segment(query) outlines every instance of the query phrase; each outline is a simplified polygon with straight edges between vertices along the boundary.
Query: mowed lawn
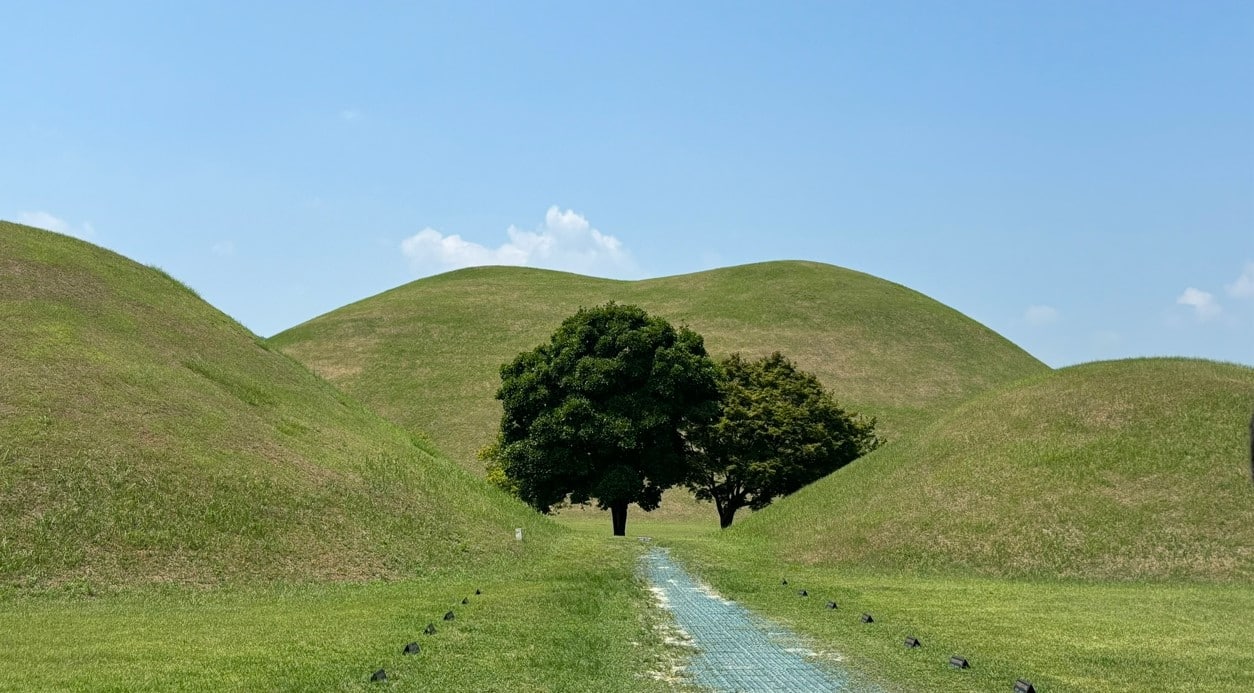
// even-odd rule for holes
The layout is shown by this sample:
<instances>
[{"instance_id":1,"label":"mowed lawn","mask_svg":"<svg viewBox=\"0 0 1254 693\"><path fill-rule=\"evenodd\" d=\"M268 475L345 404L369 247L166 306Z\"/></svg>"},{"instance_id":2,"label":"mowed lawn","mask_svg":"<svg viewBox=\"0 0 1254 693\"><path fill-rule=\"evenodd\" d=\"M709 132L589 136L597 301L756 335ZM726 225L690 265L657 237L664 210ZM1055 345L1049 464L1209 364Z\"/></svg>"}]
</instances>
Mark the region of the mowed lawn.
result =
<instances>
[{"instance_id":1,"label":"mowed lawn","mask_svg":"<svg viewBox=\"0 0 1254 693\"><path fill-rule=\"evenodd\" d=\"M681 652L664 644L656 626L666 617L651 604L636 575L639 543L560 533L549 555L534 564L488 574L465 572L395 582L291 587L145 590L95 597L57 593L0 595L0 690L267 690L640 691L683 689L670 679ZM380 667L387 671L387 684L369 683L369 676ZM423 648L417 656L402 656L403 647L414 640ZM423 629L433 621L438 633L424 636ZM453 621L441 620L449 609L456 615Z\"/></svg>"},{"instance_id":2,"label":"mowed lawn","mask_svg":"<svg viewBox=\"0 0 1254 693\"><path fill-rule=\"evenodd\" d=\"M768 554L745 547L732 548L706 539L673 539L674 555L721 593L809 637L817 650L840 655L852 668L884 681L888 689L911 691L1010 691L1017 678L1029 679L1038 691L1254 691L1254 593L1248 585L1028 581L968 576L923 576L790 565L760 558ZM971 668L959 671L947 663L951 655L967 657ZM923 646L913 650L903 644L908 635L917 638ZM861 623L862 613L872 614L873 624ZM828 600L838 603L836 611L825 608Z\"/></svg>"},{"instance_id":3,"label":"mowed lawn","mask_svg":"<svg viewBox=\"0 0 1254 693\"><path fill-rule=\"evenodd\" d=\"M471 570L397 582L289 587L133 590L101 596L10 591L0 596L0 690L319 690L640 691L685 689L675 671L687 653L665 645L658 627L668 619L648 598L637 573L638 535L649 535L716 590L801 633L813 649L881 683L886 691L1010 691L1016 678L1028 678L1039 691L1234 691L1254 688L1254 656L1247 646L1254 638L1254 591L1239 585L1019 581L984 577L925 576L797 566L766 559L760 548L719 540L713 523L639 521L622 540L609 537L609 522L575 517L560 520L577 531L559 533L547 555L532 563L480 575ZM946 665L954 653L968 658L972 668L961 672ZM400 650L410 640L423 646L420 655L404 657ZM371 684L367 678L379 667L388 672L387 684ZM907 635L924 643L918 650L903 647ZM863 612L873 614L874 624L860 623ZM449 623L441 618L450 609L457 617ZM437 634L421 633L433 621Z\"/></svg>"},{"instance_id":4,"label":"mowed lawn","mask_svg":"<svg viewBox=\"0 0 1254 693\"><path fill-rule=\"evenodd\" d=\"M885 691L1010 691L1018 678L1030 680L1038 691L1254 691L1254 591L1248 586L1150 582L1034 581L968 576L927 576L794 565L776 560L766 547L719 540L715 514L701 522L661 522L648 519L627 525L628 540L641 535L672 548L672 555L721 594L803 635L813 650L880 683ZM559 515L561 523L591 534L609 533L608 519ZM971 668L959 671L947 663L952 655L965 656ZM917 638L923 646L913 650L903 644L908 635ZM873 624L861 623L862 613L872 614ZM825 608L828 600L838 603L836 611Z\"/></svg>"}]
</instances>

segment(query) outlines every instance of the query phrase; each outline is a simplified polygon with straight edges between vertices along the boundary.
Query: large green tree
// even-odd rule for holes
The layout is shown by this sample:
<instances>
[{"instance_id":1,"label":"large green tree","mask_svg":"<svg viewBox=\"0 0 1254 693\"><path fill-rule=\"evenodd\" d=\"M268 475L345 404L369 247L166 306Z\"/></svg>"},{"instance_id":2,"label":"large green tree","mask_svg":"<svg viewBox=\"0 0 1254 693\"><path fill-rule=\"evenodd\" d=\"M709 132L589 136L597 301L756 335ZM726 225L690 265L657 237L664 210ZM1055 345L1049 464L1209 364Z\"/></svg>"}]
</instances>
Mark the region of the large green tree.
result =
<instances>
[{"instance_id":1,"label":"large green tree","mask_svg":"<svg viewBox=\"0 0 1254 693\"><path fill-rule=\"evenodd\" d=\"M721 362L719 414L711 424L691 429L688 438L693 454L686 484L698 499L715 502L722 528L729 527L738 508L747 506L755 510L765 507L778 496L786 495L830 473L881 444L874 432L874 420L845 412L814 375L798 369L779 352L756 360L746 360L736 353Z\"/></svg>"},{"instance_id":2,"label":"large green tree","mask_svg":"<svg viewBox=\"0 0 1254 693\"><path fill-rule=\"evenodd\" d=\"M646 511L657 508L663 490L686 479L688 451L684 431L706 424L717 411L717 367L707 354L701 336L685 327L677 328L637 307L613 303L581 310L564 321L547 343L523 353L501 368L502 383L497 396L504 406L499 439L489 456L505 478L503 484L526 502L545 513L568 497L576 504L594 500L601 508L611 510L614 535L625 535L627 507L633 502Z\"/></svg>"}]
</instances>

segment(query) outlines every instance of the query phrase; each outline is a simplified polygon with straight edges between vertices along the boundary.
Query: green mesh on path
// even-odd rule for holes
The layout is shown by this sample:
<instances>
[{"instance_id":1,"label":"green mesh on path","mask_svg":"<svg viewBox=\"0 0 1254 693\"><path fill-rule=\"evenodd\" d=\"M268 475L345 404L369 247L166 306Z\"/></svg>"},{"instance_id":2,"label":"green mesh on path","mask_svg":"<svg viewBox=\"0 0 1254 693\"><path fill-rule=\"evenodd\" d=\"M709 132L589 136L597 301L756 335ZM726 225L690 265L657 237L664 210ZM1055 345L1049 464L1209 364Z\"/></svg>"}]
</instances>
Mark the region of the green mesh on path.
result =
<instances>
[{"instance_id":1,"label":"green mesh on path","mask_svg":"<svg viewBox=\"0 0 1254 693\"><path fill-rule=\"evenodd\" d=\"M645 572L662 605L672 613L679 628L683 630L698 651L687 669L695 683L718 692L761 693L828 691L853 691L848 676L826 666L822 668L804 656L805 649L797 637L783 628L756 617L737 603L718 597L710 589L699 584L671 559L665 549L655 547L642 559Z\"/></svg>"}]
</instances>

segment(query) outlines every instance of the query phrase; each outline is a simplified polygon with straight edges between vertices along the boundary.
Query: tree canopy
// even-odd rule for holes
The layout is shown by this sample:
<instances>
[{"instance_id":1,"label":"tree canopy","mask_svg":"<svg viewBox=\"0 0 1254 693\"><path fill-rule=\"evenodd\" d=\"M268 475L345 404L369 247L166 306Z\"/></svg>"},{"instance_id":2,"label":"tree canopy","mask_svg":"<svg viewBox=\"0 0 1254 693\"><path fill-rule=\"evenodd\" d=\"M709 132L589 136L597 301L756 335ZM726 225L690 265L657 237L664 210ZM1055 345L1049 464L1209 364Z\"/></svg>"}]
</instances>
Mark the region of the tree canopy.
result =
<instances>
[{"instance_id":1,"label":"tree canopy","mask_svg":"<svg viewBox=\"0 0 1254 693\"><path fill-rule=\"evenodd\" d=\"M693 428L688 435L693 453L686 484L698 499L715 502L722 528L730 525L739 507L763 508L778 496L786 495L830 473L878 446L881 442L874 432L875 420L844 412L813 374L799 370L779 352L750 362L736 353L721 362L719 413L709 425Z\"/></svg>"},{"instance_id":2,"label":"tree canopy","mask_svg":"<svg viewBox=\"0 0 1254 693\"><path fill-rule=\"evenodd\" d=\"M526 502L545 513L568 497L576 504L594 499L600 508L612 510L614 535L625 534L627 505L634 502L646 512L659 506L662 491L687 477L685 431L706 424L717 412L717 368L707 354L701 336L685 327L677 328L637 307L612 303L583 310L566 319L546 343L521 354L501 369L502 384L497 394L504 408L498 441L489 454L507 486Z\"/></svg>"}]
</instances>

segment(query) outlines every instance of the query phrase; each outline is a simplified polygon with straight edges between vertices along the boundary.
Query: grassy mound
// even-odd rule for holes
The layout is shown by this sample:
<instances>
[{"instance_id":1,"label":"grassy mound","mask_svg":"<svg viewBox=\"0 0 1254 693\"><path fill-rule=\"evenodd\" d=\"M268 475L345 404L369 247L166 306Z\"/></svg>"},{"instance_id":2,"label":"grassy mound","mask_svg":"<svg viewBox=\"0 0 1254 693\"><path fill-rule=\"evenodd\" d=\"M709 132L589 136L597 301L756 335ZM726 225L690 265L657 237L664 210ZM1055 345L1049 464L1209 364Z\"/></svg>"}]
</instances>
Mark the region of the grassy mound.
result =
<instances>
[{"instance_id":1,"label":"grassy mound","mask_svg":"<svg viewBox=\"0 0 1254 693\"><path fill-rule=\"evenodd\" d=\"M882 449L753 516L731 531L729 538L761 542L763 550L800 563L1038 577L1221 581L1254 579L1254 485L1250 481L1248 427L1254 404L1254 368L1196 360L1141 359L1080 365L1028 380L978 397L948 413L919 434Z\"/></svg>"},{"instance_id":2,"label":"grassy mound","mask_svg":"<svg viewBox=\"0 0 1254 693\"><path fill-rule=\"evenodd\" d=\"M499 384L499 366L547 339L563 319L580 308L612 300L636 304L675 323L685 323L705 336L707 349L717 356L740 351L751 357L781 350L801 368L815 372L845 408L879 417L882 431L893 440L927 422L947 408L995 385L1048 370L1043 364L997 334L957 312L910 289L868 275L828 265L793 261L764 263L635 282L607 280L545 270L511 267L473 268L422 279L328 313L273 337L272 343L390 419L413 431L427 431L439 447L477 471L475 451L494 437L501 411L493 396Z\"/></svg>"},{"instance_id":3,"label":"grassy mound","mask_svg":"<svg viewBox=\"0 0 1254 693\"><path fill-rule=\"evenodd\" d=\"M78 240L0 221L0 354L5 354L0 387L0 586L43 586L82 582L90 586L164 582L195 584L263 580L365 579L409 574L522 551L512 537L515 525L543 534L554 530L549 523L430 450L428 445L378 417L261 340L161 272Z\"/></svg>"}]
</instances>

